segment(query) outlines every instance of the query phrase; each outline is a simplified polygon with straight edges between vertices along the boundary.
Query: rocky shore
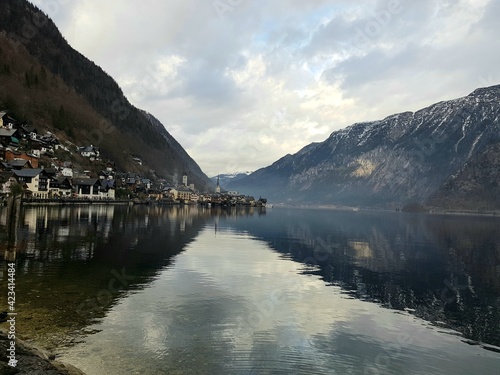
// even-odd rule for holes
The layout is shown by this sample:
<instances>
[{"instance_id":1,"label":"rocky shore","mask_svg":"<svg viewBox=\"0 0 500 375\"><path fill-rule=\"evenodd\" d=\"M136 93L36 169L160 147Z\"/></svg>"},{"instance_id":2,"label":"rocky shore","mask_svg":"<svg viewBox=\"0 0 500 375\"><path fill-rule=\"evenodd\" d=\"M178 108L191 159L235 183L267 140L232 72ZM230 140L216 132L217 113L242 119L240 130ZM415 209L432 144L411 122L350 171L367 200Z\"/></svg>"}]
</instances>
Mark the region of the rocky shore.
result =
<instances>
[{"instance_id":1,"label":"rocky shore","mask_svg":"<svg viewBox=\"0 0 500 375\"><path fill-rule=\"evenodd\" d=\"M84 373L73 366L56 361L55 356L19 339L16 340L16 359L18 362L16 367L12 367L8 365L8 353L10 342L5 331L0 330L0 374L11 375L84 375Z\"/></svg>"}]
</instances>

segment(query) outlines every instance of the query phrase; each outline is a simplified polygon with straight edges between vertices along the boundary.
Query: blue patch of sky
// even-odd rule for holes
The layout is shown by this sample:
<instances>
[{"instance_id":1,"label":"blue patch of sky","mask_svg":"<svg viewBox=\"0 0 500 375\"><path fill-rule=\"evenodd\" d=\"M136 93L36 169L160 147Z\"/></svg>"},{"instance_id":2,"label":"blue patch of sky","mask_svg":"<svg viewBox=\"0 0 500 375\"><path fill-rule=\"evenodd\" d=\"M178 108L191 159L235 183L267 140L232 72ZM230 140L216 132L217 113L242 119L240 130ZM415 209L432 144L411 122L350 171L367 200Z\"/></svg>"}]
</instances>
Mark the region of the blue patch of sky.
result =
<instances>
[{"instance_id":1,"label":"blue patch of sky","mask_svg":"<svg viewBox=\"0 0 500 375\"><path fill-rule=\"evenodd\" d=\"M296 15L297 19L295 24L297 28L301 28L306 31L309 36L320 26L324 23L336 16L343 13L348 9L348 5L330 4L324 4L323 6L313 9L305 15L302 13ZM283 25L278 23L271 18L269 18L261 23L259 31L253 35L253 43L259 47L265 47L270 41L270 37L275 33L279 32ZM292 47L300 48L309 42L309 38L306 40L300 40L299 38L295 44L288 45L288 47Z\"/></svg>"}]
</instances>

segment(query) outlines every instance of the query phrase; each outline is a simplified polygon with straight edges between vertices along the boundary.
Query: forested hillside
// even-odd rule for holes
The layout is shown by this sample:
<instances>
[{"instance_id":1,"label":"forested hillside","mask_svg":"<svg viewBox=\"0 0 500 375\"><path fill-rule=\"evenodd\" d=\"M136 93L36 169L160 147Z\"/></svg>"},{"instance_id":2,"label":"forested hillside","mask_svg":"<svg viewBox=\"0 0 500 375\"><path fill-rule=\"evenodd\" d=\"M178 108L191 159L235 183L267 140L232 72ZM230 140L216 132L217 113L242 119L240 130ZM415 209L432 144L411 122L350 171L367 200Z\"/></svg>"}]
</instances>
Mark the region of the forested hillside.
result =
<instances>
[{"instance_id":1,"label":"forested hillside","mask_svg":"<svg viewBox=\"0 0 500 375\"><path fill-rule=\"evenodd\" d=\"M191 181L201 188L213 185L195 162L156 119L134 106L129 102L116 82L98 66L70 46L50 19L35 6L24 0L5 0L0 3L0 110L8 110L17 118L28 122L46 130L53 130L62 139L77 145L92 144L99 147L103 156L113 160L120 169L142 172L155 170L157 174L171 181L183 174L189 175ZM132 158L139 158L145 163L137 165Z\"/></svg>"}]
</instances>

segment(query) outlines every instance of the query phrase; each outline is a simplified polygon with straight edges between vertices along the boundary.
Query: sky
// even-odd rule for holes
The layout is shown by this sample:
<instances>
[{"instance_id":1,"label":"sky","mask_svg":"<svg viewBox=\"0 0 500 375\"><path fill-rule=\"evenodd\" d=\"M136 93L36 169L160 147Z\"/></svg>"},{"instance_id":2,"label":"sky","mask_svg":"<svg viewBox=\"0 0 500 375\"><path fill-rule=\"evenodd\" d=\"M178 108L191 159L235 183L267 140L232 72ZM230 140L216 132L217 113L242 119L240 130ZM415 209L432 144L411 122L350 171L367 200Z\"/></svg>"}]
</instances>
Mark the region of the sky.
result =
<instances>
[{"instance_id":1,"label":"sky","mask_svg":"<svg viewBox=\"0 0 500 375\"><path fill-rule=\"evenodd\" d=\"M157 117L208 175L256 170L269 165L287 154L293 154L310 143L323 141L333 132L357 122L379 120L396 113L418 110L439 101L465 96L477 88L500 83L499 65L500 61L500 0L272 0L143 0L139 1L107 0L32 0L51 17L71 45L114 77L131 103Z\"/></svg>"}]
</instances>

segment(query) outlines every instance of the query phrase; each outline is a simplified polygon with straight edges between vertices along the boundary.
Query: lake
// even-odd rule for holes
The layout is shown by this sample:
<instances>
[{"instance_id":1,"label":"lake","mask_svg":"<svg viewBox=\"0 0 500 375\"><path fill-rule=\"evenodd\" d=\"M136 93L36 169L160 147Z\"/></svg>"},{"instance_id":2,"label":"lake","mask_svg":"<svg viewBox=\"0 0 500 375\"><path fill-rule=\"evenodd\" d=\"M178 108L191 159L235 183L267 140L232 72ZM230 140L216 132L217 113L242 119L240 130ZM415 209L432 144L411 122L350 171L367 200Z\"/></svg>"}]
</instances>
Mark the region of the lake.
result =
<instances>
[{"instance_id":1,"label":"lake","mask_svg":"<svg viewBox=\"0 0 500 375\"><path fill-rule=\"evenodd\" d=\"M92 205L79 207L36 206L23 208L17 228L9 229L5 210L0 210L0 252L3 257L16 257L18 333L56 351L58 359L74 365L90 375L149 374L499 374L500 361L500 218L491 217L413 214L394 212L355 212L313 209L257 208L220 208ZM6 306L6 267L4 263L0 307Z\"/></svg>"}]
</instances>

